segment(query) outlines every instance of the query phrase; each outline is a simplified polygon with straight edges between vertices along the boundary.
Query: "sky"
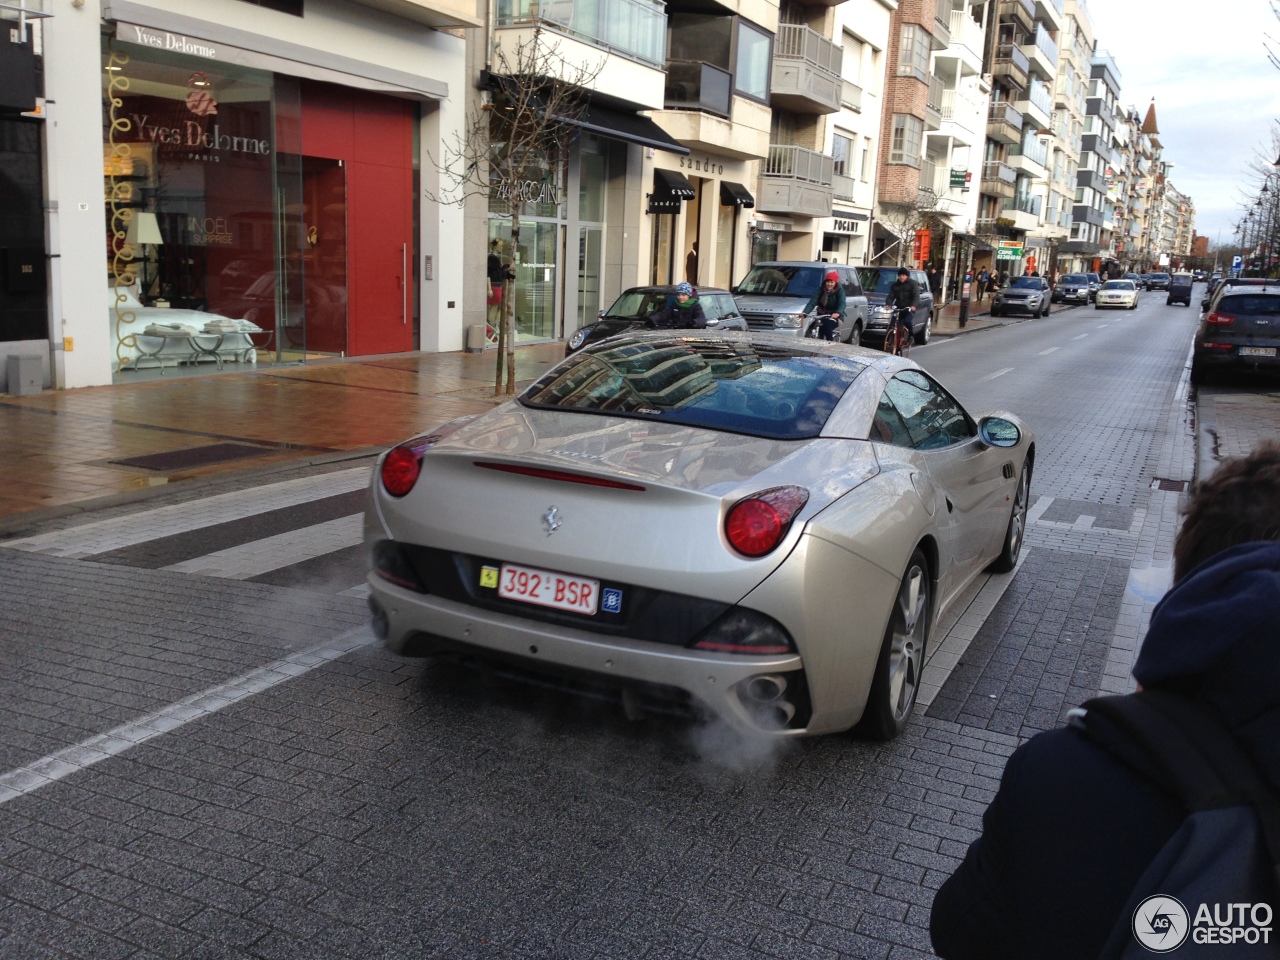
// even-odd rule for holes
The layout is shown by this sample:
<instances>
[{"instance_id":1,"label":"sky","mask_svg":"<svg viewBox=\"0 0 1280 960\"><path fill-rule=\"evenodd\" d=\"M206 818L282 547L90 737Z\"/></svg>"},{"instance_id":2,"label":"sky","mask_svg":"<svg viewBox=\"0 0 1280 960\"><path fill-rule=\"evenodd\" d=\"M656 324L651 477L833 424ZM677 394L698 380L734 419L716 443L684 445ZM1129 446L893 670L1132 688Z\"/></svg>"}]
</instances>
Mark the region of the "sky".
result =
<instances>
[{"instance_id":1,"label":"sky","mask_svg":"<svg viewBox=\"0 0 1280 960\"><path fill-rule=\"evenodd\" d=\"M1196 204L1196 232L1224 245L1233 243L1235 224L1242 218L1245 194L1256 197L1261 178L1250 171L1250 164L1266 154L1268 165L1277 158L1273 138L1280 120L1280 71L1268 61L1267 44L1280 55L1280 23L1267 0L1163 0L1087 0L1098 51L1112 53L1121 74L1121 106L1136 106L1143 117L1154 96L1164 160L1174 162L1169 181Z\"/></svg>"}]
</instances>

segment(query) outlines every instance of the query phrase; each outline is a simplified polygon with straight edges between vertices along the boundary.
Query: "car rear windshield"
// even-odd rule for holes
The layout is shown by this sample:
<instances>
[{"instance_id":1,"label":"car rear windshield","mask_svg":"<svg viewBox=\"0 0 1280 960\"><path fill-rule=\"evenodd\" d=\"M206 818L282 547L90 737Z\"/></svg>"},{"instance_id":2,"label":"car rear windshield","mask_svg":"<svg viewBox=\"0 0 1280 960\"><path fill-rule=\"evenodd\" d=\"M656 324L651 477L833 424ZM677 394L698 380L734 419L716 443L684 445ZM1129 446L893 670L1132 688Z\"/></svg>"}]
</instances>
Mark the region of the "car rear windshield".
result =
<instances>
[{"instance_id":1,"label":"car rear windshield","mask_svg":"<svg viewBox=\"0 0 1280 960\"><path fill-rule=\"evenodd\" d=\"M1280 315L1280 296L1274 296L1251 294L1237 294L1223 297L1216 306L1216 312L1234 316L1271 316Z\"/></svg>"},{"instance_id":2,"label":"car rear windshield","mask_svg":"<svg viewBox=\"0 0 1280 960\"><path fill-rule=\"evenodd\" d=\"M736 292L741 295L756 295L810 297L818 288L826 271L822 265L758 265L751 270L741 283Z\"/></svg>"},{"instance_id":3,"label":"car rear windshield","mask_svg":"<svg viewBox=\"0 0 1280 960\"><path fill-rule=\"evenodd\" d=\"M870 267L858 269L858 274L861 286L865 293L872 294L887 294L890 288L897 280L897 273L895 269L889 268L879 268Z\"/></svg>"},{"instance_id":4,"label":"car rear windshield","mask_svg":"<svg viewBox=\"0 0 1280 960\"><path fill-rule=\"evenodd\" d=\"M623 336L581 350L545 374L521 394L519 401L529 407L612 415L721 430L769 439L790 440L817 437L834 408L863 367L858 362L785 347L706 337L686 338Z\"/></svg>"}]
</instances>

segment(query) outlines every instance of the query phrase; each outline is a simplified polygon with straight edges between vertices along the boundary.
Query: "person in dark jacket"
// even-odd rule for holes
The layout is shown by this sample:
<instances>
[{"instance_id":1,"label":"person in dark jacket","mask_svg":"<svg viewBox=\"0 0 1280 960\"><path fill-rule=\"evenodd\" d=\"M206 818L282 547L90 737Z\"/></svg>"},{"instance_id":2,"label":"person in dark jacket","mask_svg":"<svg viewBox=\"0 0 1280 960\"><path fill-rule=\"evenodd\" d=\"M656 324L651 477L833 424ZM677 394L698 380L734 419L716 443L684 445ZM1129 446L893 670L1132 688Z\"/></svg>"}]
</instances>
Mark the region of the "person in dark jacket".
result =
<instances>
[{"instance_id":1,"label":"person in dark jacket","mask_svg":"<svg viewBox=\"0 0 1280 960\"><path fill-rule=\"evenodd\" d=\"M704 310L694 292L692 285L687 282L681 282L676 286L675 299L648 317L647 325L654 328L697 329L705 328L707 324Z\"/></svg>"},{"instance_id":2,"label":"person in dark jacket","mask_svg":"<svg viewBox=\"0 0 1280 960\"><path fill-rule=\"evenodd\" d=\"M886 295L885 304L891 308L909 308L909 312L905 316L902 322L907 329L909 335L913 335L914 316L920 301L920 291L918 283L912 279L907 268L903 267L898 270L897 279L890 287Z\"/></svg>"},{"instance_id":3,"label":"person in dark jacket","mask_svg":"<svg viewBox=\"0 0 1280 960\"><path fill-rule=\"evenodd\" d=\"M983 817L983 833L971 846L962 864L937 892L932 908L931 933L935 952L946 960L1049 960L1098 957L1116 923L1135 884L1186 816L1181 804L1072 727L1040 733L1014 752L1007 765L997 794ZM1280 602L1280 445L1268 442L1243 459L1227 461L1193 493L1174 547L1174 584L1155 609L1133 673L1141 689L1166 690L1188 698L1217 715L1276 790L1280 790L1280 644L1275 625Z\"/></svg>"},{"instance_id":4,"label":"person in dark jacket","mask_svg":"<svg viewBox=\"0 0 1280 960\"><path fill-rule=\"evenodd\" d=\"M833 341L837 339L837 331L840 318L844 315L846 308L846 294L839 282L839 274L835 271L828 271L820 287L809 300L804 309L806 315L816 312L819 318L819 335L823 340Z\"/></svg>"}]
</instances>

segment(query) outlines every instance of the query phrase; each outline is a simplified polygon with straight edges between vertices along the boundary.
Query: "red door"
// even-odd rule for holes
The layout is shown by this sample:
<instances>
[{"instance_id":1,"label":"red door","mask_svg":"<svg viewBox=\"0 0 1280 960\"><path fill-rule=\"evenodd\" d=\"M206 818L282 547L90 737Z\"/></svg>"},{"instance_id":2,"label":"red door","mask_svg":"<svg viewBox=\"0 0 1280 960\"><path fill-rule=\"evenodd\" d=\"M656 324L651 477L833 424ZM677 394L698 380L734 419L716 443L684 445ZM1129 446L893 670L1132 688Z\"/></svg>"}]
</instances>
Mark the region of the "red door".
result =
<instances>
[{"instance_id":1,"label":"red door","mask_svg":"<svg viewBox=\"0 0 1280 960\"><path fill-rule=\"evenodd\" d=\"M304 82L302 97L302 151L304 155L342 160L346 173L347 308L347 343L350 356L409 351L413 349L413 297L411 267L414 261L412 142L416 108L411 101L322 83Z\"/></svg>"}]
</instances>

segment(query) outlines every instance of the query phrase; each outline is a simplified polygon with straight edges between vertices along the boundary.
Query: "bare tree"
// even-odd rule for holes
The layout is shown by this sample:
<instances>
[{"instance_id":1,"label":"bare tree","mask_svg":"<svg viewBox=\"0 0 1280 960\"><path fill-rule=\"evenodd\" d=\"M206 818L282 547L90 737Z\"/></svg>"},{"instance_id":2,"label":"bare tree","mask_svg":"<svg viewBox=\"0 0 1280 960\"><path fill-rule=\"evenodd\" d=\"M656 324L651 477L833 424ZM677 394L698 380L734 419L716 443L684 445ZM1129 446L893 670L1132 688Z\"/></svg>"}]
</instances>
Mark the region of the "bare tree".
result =
<instances>
[{"instance_id":1,"label":"bare tree","mask_svg":"<svg viewBox=\"0 0 1280 960\"><path fill-rule=\"evenodd\" d=\"M564 186L564 175L568 146L579 132L576 123L587 109L589 93L605 62L593 65L572 62L562 55L554 36L536 27L531 35L508 51L500 47L495 51L489 98L470 114L464 126L442 149L442 158L431 161L442 177L441 196L426 193L429 200L461 206L472 197L497 197L509 202L513 251L511 265L514 273L520 262L520 216L525 203L559 202ZM505 394L515 394L514 313L514 290L509 281L503 298L499 330L494 395L502 395L504 362L506 371Z\"/></svg>"},{"instance_id":2,"label":"bare tree","mask_svg":"<svg viewBox=\"0 0 1280 960\"><path fill-rule=\"evenodd\" d=\"M938 195L931 188L921 188L916 199L903 203L884 204L877 219L891 232L900 238L897 242L884 250L873 259L882 258L896 247L897 251L896 262L899 266L906 262L908 252L918 230L935 227L939 223L938 210Z\"/></svg>"}]
</instances>

